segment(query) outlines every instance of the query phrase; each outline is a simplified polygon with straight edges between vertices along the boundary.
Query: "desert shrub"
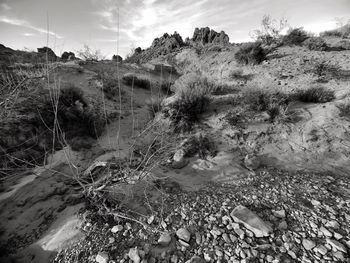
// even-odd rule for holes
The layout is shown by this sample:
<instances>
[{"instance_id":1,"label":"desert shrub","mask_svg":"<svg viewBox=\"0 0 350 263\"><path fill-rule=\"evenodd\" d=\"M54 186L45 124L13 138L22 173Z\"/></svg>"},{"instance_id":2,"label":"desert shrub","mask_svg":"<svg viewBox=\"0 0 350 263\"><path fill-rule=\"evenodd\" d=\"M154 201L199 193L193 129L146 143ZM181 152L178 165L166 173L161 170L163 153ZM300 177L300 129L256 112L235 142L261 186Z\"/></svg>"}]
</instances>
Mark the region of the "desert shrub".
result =
<instances>
[{"instance_id":1,"label":"desert shrub","mask_svg":"<svg viewBox=\"0 0 350 263\"><path fill-rule=\"evenodd\" d=\"M315 75L317 76L319 81L325 81L329 78L334 77L339 77L340 75L340 68L339 64L332 63L331 61L327 61L323 60L324 61L312 61L311 63L311 67L310 72Z\"/></svg>"},{"instance_id":2,"label":"desert shrub","mask_svg":"<svg viewBox=\"0 0 350 263\"><path fill-rule=\"evenodd\" d=\"M174 127L175 132L182 132L191 130L193 126L199 119L200 114L204 112L209 104L209 99L206 91L199 88L189 89L182 89L177 96L177 99L173 103L169 105L170 109L168 110L167 114L171 121Z\"/></svg>"},{"instance_id":3,"label":"desert shrub","mask_svg":"<svg viewBox=\"0 0 350 263\"><path fill-rule=\"evenodd\" d=\"M290 100L289 96L286 94L281 92L275 91L271 91L267 89L259 88L248 88L243 92L242 97L242 103L249 106L249 108L255 111L266 111L270 109L275 103L282 104L288 104Z\"/></svg>"},{"instance_id":4,"label":"desert shrub","mask_svg":"<svg viewBox=\"0 0 350 263\"><path fill-rule=\"evenodd\" d=\"M243 92L241 101L242 105L247 106L251 110L261 112L259 111L264 111L268 113L272 122L279 117L287 111L288 106L292 99L289 95L282 92L259 88L249 88Z\"/></svg>"},{"instance_id":5,"label":"desert shrub","mask_svg":"<svg viewBox=\"0 0 350 263\"><path fill-rule=\"evenodd\" d=\"M163 94L167 95L171 95L173 92L171 91L171 87L173 84L173 82L171 81L163 80L160 85L160 88Z\"/></svg>"},{"instance_id":6,"label":"desert shrub","mask_svg":"<svg viewBox=\"0 0 350 263\"><path fill-rule=\"evenodd\" d=\"M153 118L155 117L156 113L160 112L162 108L162 105L163 97L153 97L148 101L146 103L147 111L148 111L150 116Z\"/></svg>"},{"instance_id":7,"label":"desert shrub","mask_svg":"<svg viewBox=\"0 0 350 263\"><path fill-rule=\"evenodd\" d=\"M104 59L105 58L101 52L100 50L95 50L91 48L87 45L85 44L83 48L77 52L79 57L86 61L99 61Z\"/></svg>"},{"instance_id":8,"label":"desert shrub","mask_svg":"<svg viewBox=\"0 0 350 263\"><path fill-rule=\"evenodd\" d=\"M42 105L39 105L37 110L40 116L38 116L38 123L43 122L44 125L51 129L54 128L55 123L58 123L60 128L56 132L64 132L67 139L77 136L88 136L96 138L101 134L105 124L101 110L97 104L92 106L88 104L83 94L82 90L74 86L70 86L61 90L58 95L58 100L53 99L52 96L46 95L43 99ZM56 134L60 136L62 134Z\"/></svg>"},{"instance_id":9,"label":"desert shrub","mask_svg":"<svg viewBox=\"0 0 350 263\"><path fill-rule=\"evenodd\" d=\"M255 40L260 41L264 44L269 45L278 42L278 41L281 31L287 27L288 23L287 19L282 17L281 19L277 20L272 18L268 15L264 15L261 22L261 29L257 30L255 30L252 34L252 36Z\"/></svg>"},{"instance_id":10,"label":"desert shrub","mask_svg":"<svg viewBox=\"0 0 350 263\"><path fill-rule=\"evenodd\" d=\"M320 37L311 37L307 39L306 39L303 44L305 46L310 50L321 51L325 51L329 48L328 47L325 41Z\"/></svg>"},{"instance_id":11,"label":"desert shrub","mask_svg":"<svg viewBox=\"0 0 350 263\"><path fill-rule=\"evenodd\" d=\"M350 119L350 102L349 100L346 102L344 102L337 105L337 109L338 108L340 112L340 116L345 118Z\"/></svg>"},{"instance_id":12,"label":"desert shrub","mask_svg":"<svg viewBox=\"0 0 350 263\"><path fill-rule=\"evenodd\" d=\"M267 51L262 47L262 43L260 42L255 42L253 43L249 43L243 44L235 54L234 56L238 63L243 64L259 64L266 59Z\"/></svg>"},{"instance_id":13,"label":"desert shrub","mask_svg":"<svg viewBox=\"0 0 350 263\"><path fill-rule=\"evenodd\" d=\"M299 45L305 41L309 36L307 32L301 28L293 28L295 29L290 29L286 35L284 37L283 35L282 43L285 45Z\"/></svg>"},{"instance_id":14,"label":"desert shrub","mask_svg":"<svg viewBox=\"0 0 350 263\"><path fill-rule=\"evenodd\" d=\"M214 142L208 135L203 135L202 133L198 133L200 134L193 135L186 139L182 146L183 149L185 153L185 157L192 157L196 155L198 155L199 158L204 159L208 156L214 157L215 156L217 152L217 148Z\"/></svg>"},{"instance_id":15,"label":"desert shrub","mask_svg":"<svg viewBox=\"0 0 350 263\"><path fill-rule=\"evenodd\" d=\"M238 93L240 89L236 86L235 85L223 84L217 83L212 86L210 94L211 93L213 95L224 95Z\"/></svg>"},{"instance_id":16,"label":"desert shrub","mask_svg":"<svg viewBox=\"0 0 350 263\"><path fill-rule=\"evenodd\" d=\"M144 89L150 89L151 87L151 82L150 80L146 78L141 76L137 76L133 74L127 74L123 76L122 79L127 85L132 86L137 86Z\"/></svg>"},{"instance_id":17,"label":"desert shrub","mask_svg":"<svg viewBox=\"0 0 350 263\"><path fill-rule=\"evenodd\" d=\"M251 79L252 77L252 75L250 74L244 74L243 70L241 69L233 69L229 74L229 78L235 80L245 81L245 82Z\"/></svg>"},{"instance_id":18,"label":"desert shrub","mask_svg":"<svg viewBox=\"0 0 350 263\"><path fill-rule=\"evenodd\" d=\"M118 96L119 98L119 92L123 99L124 98L126 93L125 90L122 89L119 91L118 79L111 77L105 77L103 76L101 80L102 80L103 86L103 91L106 97L111 100L115 100Z\"/></svg>"},{"instance_id":19,"label":"desert shrub","mask_svg":"<svg viewBox=\"0 0 350 263\"><path fill-rule=\"evenodd\" d=\"M320 32L320 36L325 37L342 37L343 33L336 29L332 30L328 30L321 33Z\"/></svg>"},{"instance_id":20,"label":"desert shrub","mask_svg":"<svg viewBox=\"0 0 350 263\"><path fill-rule=\"evenodd\" d=\"M326 88L323 86L315 86L304 89L303 89L296 91L294 95L296 100L307 103L325 103L331 101L335 98L334 91Z\"/></svg>"}]
</instances>

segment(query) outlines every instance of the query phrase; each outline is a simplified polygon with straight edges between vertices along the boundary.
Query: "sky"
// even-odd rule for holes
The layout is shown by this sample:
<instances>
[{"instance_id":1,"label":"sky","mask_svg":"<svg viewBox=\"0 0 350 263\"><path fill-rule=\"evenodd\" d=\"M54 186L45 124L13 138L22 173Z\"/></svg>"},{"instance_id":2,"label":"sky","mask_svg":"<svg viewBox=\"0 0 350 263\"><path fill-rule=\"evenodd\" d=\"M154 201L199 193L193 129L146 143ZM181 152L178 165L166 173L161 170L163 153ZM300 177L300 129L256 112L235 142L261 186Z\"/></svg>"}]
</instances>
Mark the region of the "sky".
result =
<instances>
[{"instance_id":1,"label":"sky","mask_svg":"<svg viewBox=\"0 0 350 263\"><path fill-rule=\"evenodd\" d=\"M243 42L251 40L250 33L260 27L262 17L267 14L276 19L287 18L290 26L295 27L300 27L316 33L336 27L336 18L345 19L350 19L350 0L0 0L0 43L15 49L37 50L35 48L48 45L59 55L64 51L79 51L86 43L93 49L99 49L108 59L114 54L119 54L124 57L137 47L146 48L150 46L154 38L158 37L166 33L179 32L183 38L192 37L195 28L207 26L217 31L223 30L230 36L230 42Z\"/></svg>"}]
</instances>

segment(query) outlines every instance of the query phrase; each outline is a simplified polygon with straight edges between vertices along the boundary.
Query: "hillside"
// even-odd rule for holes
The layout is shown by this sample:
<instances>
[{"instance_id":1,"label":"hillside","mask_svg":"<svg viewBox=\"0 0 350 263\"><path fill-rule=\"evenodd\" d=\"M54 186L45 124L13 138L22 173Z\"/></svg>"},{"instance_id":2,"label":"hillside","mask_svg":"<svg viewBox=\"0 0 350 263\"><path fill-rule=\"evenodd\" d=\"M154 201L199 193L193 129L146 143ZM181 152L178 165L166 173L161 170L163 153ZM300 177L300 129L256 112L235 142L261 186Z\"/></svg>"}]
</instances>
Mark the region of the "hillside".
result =
<instances>
[{"instance_id":1,"label":"hillside","mask_svg":"<svg viewBox=\"0 0 350 263\"><path fill-rule=\"evenodd\" d=\"M290 31L272 42L230 43L226 33L203 28L194 30L193 37L185 40L177 33L156 38L150 47L144 50L137 48L134 54L124 61L63 61L50 63L50 72L39 66L5 69L21 85L4 85L7 99L0 102L3 112L0 128L1 134L0 147L4 153L1 158L2 190L0 194L1 258L4 262L173 262L350 262L350 160L349 156L350 136L350 40L348 35L329 33L317 37L309 35L301 29ZM11 50L2 46L1 56L13 57Z\"/></svg>"}]
</instances>

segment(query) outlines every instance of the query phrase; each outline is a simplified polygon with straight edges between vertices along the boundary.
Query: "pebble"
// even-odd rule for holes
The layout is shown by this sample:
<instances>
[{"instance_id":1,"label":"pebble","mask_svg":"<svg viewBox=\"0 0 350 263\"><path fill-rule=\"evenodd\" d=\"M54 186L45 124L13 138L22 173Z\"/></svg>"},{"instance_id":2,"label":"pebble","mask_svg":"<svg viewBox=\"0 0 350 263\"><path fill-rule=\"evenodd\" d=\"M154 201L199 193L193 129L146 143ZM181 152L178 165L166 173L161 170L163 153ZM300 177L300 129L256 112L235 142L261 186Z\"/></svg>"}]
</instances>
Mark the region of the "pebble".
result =
<instances>
[{"instance_id":1,"label":"pebble","mask_svg":"<svg viewBox=\"0 0 350 263\"><path fill-rule=\"evenodd\" d=\"M139 255L139 252L137 247L133 248L131 248L128 253L128 256L130 259L131 260L135 263L140 263L141 259Z\"/></svg>"},{"instance_id":2,"label":"pebble","mask_svg":"<svg viewBox=\"0 0 350 263\"><path fill-rule=\"evenodd\" d=\"M177 230L176 234L178 238L184 240L184 241L189 242L189 241L191 237L191 235L189 231L185 228L180 228L182 229Z\"/></svg>"},{"instance_id":3,"label":"pebble","mask_svg":"<svg viewBox=\"0 0 350 263\"><path fill-rule=\"evenodd\" d=\"M123 230L123 226L121 225L115 225L117 226L113 226L113 228L111 230L112 233L116 233L122 231Z\"/></svg>"},{"instance_id":4,"label":"pebble","mask_svg":"<svg viewBox=\"0 0 350 263\"><path fill-rule=\"evenodd\" d=\"M338 241L332 239L328 239L326 240L328 244L329 244L334 248L345 253L346 253L346 249L345 246Z\"/></svg>"},{"instance_id":5,"label":"pebble","mask_svg":"<svg viewBox=\"0 0 350 263\"><path fill-rule=\"evenodd\" d=\"M168 233L165 233L161 234L161 235L158 240L158 244L162 246L167 246L171 241L171 235Z\"/></svg>"},{"instance_id":6,"label":"pebble","mask_svg":"<svg viewBox=\"0 0 350 263\"><path fill-rule=\"evenodd\" d=\"M103 252L99 252L96 256L95 261L99 263L108 263L109 259L109 256L107 252L101 251Z\"/></svg>"},{"instance_id":7,"label":"pebble","mask_svg":"<svg viewBox=\"0 0 350 263\"><path fill-rule=\"evenodd\" d=\"M314 248L316 244L312 241L307 239L303 239L302 242L303 245L306 250L310 250Z\"/></svg>"}]
</instances>

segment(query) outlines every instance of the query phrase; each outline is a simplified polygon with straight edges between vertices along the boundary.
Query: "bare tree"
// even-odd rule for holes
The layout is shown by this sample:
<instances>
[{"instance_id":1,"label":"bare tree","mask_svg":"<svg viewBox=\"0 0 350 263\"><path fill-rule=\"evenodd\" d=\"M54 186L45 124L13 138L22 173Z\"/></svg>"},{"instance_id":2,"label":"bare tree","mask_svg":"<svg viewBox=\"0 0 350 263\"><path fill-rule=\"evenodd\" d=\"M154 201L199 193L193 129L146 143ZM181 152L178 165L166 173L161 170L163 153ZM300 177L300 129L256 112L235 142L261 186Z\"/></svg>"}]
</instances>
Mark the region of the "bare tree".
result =
<instances>
[{"instance_id":1,"label":"bare tree","mask_svg":"<svg viewBox=\"0 0 350 263\"><path fill-rule=\"evenodd\" d=\"M90 61L96 61L103 60L105 57L100 50L97 49L95 50L91 48L86 44L85 44L83 48L77 52L79 57L83 59L83 60Z\"/></svg>"},{"instance_id":2,"label":"bare tree","mask_svg":"<svg viewBox=\"0 0 350 263\"><path fill-rule=\"evenodd\" d=\"M284 29L288 27L288 22L286 18L284 17L280 18L279 20L271 18L271 16L269 15L264 15L261 22L261 29L256 30L251 33L251 37L257 40L261 41L265 44L271 44L277 40Z\"/></svg>"}]
</instances>

